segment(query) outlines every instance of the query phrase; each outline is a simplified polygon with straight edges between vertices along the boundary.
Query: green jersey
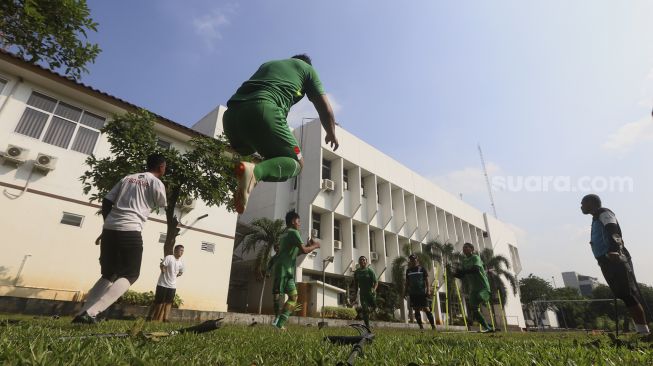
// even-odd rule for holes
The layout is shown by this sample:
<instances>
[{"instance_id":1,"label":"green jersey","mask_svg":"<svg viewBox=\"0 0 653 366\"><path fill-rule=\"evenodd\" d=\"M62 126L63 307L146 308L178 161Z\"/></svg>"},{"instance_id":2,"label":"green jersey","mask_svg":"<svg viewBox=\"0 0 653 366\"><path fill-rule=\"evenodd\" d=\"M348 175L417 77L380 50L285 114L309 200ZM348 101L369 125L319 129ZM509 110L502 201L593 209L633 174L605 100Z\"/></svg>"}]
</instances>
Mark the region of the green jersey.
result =
<instances>
[{"instance_id":1,"label":"green jersey","mask_svg":"<svg viewBox=\"0 0 653 366\"><path fill-rule=\"evenodd\" d=\"M354 277L359 288L362 296L366 295L371 294L372 290L377 282L376 274L372 268L368 266L368 267L364 268L360 268L356 269L354 273Z\"/></svg>"},{"instance_id":2,"label":"green jersey","mask_svg":"<svg viewBox=\"0 0 653 366\"><path fill-rule=\"evenodd\" d=\"M315 69L307 63L301 60L292 58L283 60L270 61L263 64L249 80L245 81L228 102L228 107L235 103L253 101L269 102L278 106L287 116L290 107L301 100L306 93L312 99L326 93Z\"/></svg>"},{"instance_id":3,"label":"green jersey","mask_svg":"<svg viewBox=\"0 0 653 366\"><path fill-rule=\"evenodd\" d=\"M296 267L296 258L298 255L302 242L299 231L289 227L286 232L280 237L280 247L279 252L276 256L273 266L274 272L276 274L285 274L294 275Z\"/></svg>"},{"instance_id":4,"label":"green jersey","mask_svg":"<svg viewBox=\"0 0 653 366\"><path fill-rule=\"evenodd\" d=\"M475 267L480 267L480 273L476 272L465 275L465 280L468 282L471 292L477 292L483 290L489 291L490 289L489 283L483 263L479 255L473 254L468 257L464 257L462 261L462 269L466 271L472 269Z\"/></svg>"}]
</instances>

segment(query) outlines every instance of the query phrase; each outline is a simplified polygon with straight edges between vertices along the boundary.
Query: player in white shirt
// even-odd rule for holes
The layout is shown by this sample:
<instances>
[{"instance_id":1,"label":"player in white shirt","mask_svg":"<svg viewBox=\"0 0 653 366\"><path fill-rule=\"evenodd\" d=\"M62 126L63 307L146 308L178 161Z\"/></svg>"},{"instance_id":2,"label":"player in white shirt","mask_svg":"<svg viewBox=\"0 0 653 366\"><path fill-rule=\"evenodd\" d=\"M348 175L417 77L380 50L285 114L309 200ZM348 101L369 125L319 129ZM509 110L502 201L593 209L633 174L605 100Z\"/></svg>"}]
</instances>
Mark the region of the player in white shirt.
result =
<instances>
[{"instance_id":1,"label":"player in white shirt","mask_svg":"<svg viewBox=\"0 0 653 366\"><path fill-rule=\"evenodd\" d=\"M148 315L148 320L163 321L167 321L173 304L176 292L176 278L182 275L185 269L183 262L181 261L181 257L184 253L184 249L183 245L176 245L174 248L174 255L169 255L164 258L160 265L161 273L158 280L154 302Z\"/></svg>"},{"instance_id":2,"label":"player in white shirt","mask_svg":"<svg viewBox=\"0 0 653 366\"><path fill-rule=\"evenodd\" d=\"M157 154L151 154L147 160L147 172L128 175L118 182L104 198L102 204L102 212L104 223L101 238L101 249L100 260L102 277L98 280L88 293L87 300L80 313L73 319L73 323L91 324L96 322L96 316L120 298L139 277L142 257L143 245L141 233L144 224L151 212L157 208L164 208L166 204L166 194L165 187L160 179L166 172L166 162L164 156Z\"/></svg>"}]
</instances>

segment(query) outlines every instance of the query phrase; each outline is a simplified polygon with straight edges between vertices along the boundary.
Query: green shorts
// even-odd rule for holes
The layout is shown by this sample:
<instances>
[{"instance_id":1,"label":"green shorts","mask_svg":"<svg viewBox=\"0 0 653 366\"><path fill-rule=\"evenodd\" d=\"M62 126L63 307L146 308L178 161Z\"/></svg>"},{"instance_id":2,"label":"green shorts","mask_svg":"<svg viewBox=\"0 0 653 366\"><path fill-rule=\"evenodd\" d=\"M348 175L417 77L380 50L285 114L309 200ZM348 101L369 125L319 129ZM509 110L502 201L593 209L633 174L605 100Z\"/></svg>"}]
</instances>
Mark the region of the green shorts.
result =
<instances>
[{"instance_id":1,"label":"green shorts","mask_svg":"<svg viewBox=\"0 0 653 366\"><path fill-rule=\"evenodd\" d=\"M472 291L470 294L470 307L475 308L482 304L486 304L489 300L490 298L490 294L488 290L484 289L476 291Z\"/></svg>"},{"instance_id":2,"label":"green shorts","mask_svg":"<svg viewBox=\"0 0 653 366\"><path fill-rule=\"evenodd\" d=\"M224 113L223 120L224 131L232 148L241 155L250 155L257 152L267 159L278 157L290 157L297 160L302 158L301 151L296 140L287 123L285 114L282 109L269 102L259 101L252 101L234 104Z\"/></svg>"},{"instance_id":3,"label":"green shorts","mask_svg":"<svg viewBox=\"0 0 653 366\"><path fill-rule=\"evenodd\" d=\"M272 290L272 294L281 294L296 295L297 291L294 276L293 274L282 273L275 274L274 279Z\"/></svg>"}]
</instances>

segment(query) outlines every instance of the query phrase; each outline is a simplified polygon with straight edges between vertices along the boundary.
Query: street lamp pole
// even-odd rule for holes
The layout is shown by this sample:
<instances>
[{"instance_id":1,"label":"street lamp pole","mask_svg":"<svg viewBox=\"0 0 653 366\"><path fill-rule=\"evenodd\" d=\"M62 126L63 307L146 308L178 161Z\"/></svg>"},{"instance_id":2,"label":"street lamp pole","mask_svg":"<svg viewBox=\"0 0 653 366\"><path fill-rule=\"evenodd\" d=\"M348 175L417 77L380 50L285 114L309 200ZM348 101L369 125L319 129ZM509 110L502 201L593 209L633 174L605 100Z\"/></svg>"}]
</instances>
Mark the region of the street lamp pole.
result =
<instances>
[{"instance_id":1,"label":"street lamp pole","mask_svg":"<svg viewBox=\"0 0 653 366\"><path fill-rule=\"evenodd\" d=\"M323 267L322 271L323 277L323 281L322 288L323 286L322 295L322 303L321 316L322 320L320 324L320 328L327 325L326 324L324 320L325 297L325 289L326 283L325 279L326 277L325 275L328 264L333 262L334 260L334 256L328 256L322 260Z\"/></svg>"}]
</instances>

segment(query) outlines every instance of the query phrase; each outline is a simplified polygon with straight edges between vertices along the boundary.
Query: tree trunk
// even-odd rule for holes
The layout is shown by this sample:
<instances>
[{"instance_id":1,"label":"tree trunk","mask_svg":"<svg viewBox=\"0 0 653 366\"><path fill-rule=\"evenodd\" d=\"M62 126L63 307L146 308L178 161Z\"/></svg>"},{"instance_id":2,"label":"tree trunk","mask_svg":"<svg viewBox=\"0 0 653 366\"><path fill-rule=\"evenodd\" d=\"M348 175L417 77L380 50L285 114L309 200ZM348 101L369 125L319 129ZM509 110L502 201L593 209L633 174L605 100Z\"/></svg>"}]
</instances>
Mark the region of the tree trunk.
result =
<instances>
[{"instance_id":1,"label":"tree trunk","mask_svg":"<svg viewBox=\"0 0 653 366\"><path fill-rule=\"evenodd\" d=\"M262 313L262 304L264 295L266 279L266 276L263 277L262 287L260 295L258 311L258 315Z\"/></svg>"},{"instance_id":2,"label":"tree trunk","mask_svg":"<svg viewBox=\"0 0 653 366\"><path fill-rule=\"evenodd\" d=\"M166 233L166 239L163 250L164 254L164 257L168 255L173 255L174 246L176 242L176 237L178 236L180 229L176 226L180 223L175 215L175 210L176 206L179 196L180 192L179 188L175 188L171 193L168 199L166 210L165 209L166 215L167 228Z\"/></svg>"}]
</instances>

